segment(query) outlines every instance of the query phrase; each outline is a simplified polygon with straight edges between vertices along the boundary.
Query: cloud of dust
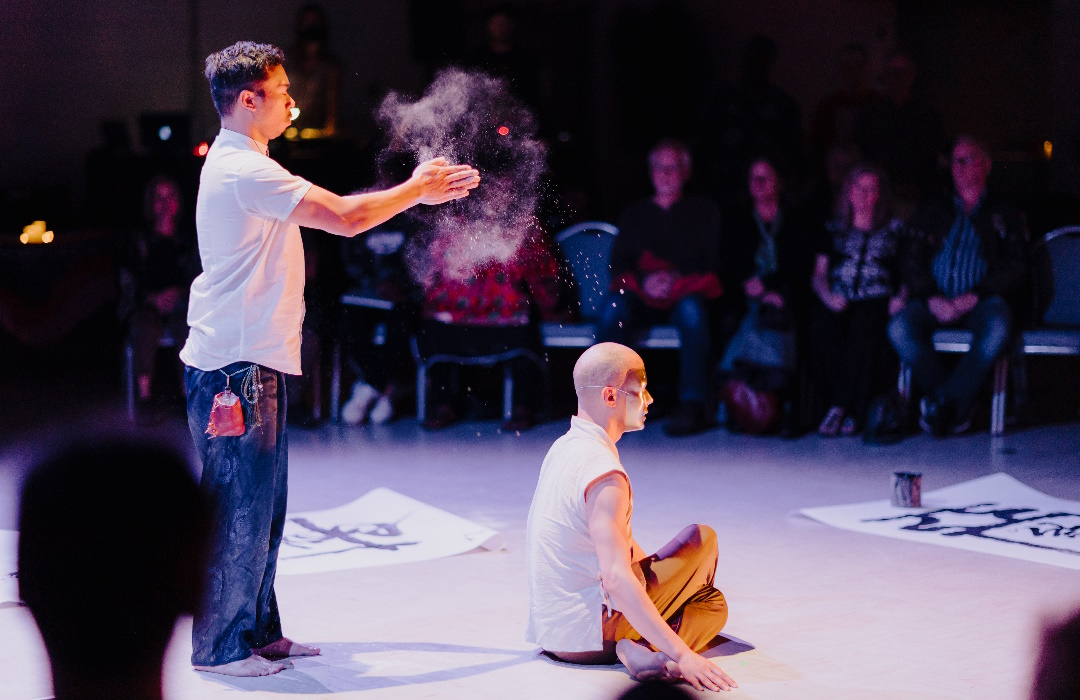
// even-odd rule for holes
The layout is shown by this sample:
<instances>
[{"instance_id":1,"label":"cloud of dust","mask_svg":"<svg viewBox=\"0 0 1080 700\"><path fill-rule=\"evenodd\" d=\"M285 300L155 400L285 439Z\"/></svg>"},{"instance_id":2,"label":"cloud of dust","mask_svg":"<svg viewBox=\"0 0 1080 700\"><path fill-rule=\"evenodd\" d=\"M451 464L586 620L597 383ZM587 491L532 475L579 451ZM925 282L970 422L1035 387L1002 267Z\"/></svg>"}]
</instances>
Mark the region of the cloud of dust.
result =
<instances>
[{"instance_id":1,"label":"cloud of dust","mask_svg":"<svg viewBox=\"0 0 1080 700\"><path fill-rule=\"evenodd\" d=\"M411 238L405 258L414 279L425 286L441 275L464 279L486 263L511 261L531 229L537 225L535 214L540 195L541 177L546 165L546 149L536 137L536 120L526 107L511 94L505 81L481 72L450 68L441 71L419 100L412 101L393 91L384 99L376 116L389 134L389 142L379 157L380 179L386 182L402 179L402 171L410 172L417 163L441 156L452 163L470 163L481 172L481 184L466 198L435 207L415 206L409 214L420 221L420 234Z\"/></svg>"}]
</instances>

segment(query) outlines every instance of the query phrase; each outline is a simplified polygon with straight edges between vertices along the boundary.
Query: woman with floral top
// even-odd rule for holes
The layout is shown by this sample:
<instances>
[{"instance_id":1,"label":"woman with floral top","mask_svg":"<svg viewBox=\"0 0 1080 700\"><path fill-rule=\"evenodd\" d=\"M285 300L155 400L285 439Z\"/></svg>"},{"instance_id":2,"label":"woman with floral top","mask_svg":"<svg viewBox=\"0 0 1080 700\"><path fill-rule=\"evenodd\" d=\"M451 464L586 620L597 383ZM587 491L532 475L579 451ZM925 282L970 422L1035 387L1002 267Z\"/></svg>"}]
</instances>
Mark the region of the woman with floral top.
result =
<instances>
[{"instance_id":1,"label":"woman with floral top","mask_svg":"<svg viewBox=\"0 0 1080 700\"><path fill-rule=\"evenodd\" d=\"M904 290L899 288L898 268L903 226L899 220L891 218L891 206L883 174L871 165L856 165L848 174L841 189L834 219L826 227L826 234L816 256L811 286L821 303L817 306L812 330L817 386L829 408L818 429L822 436L849 435L858 432L870 399L883 388L882 379L889 352L886 330L889 318L903 306Z\"/></svg>"}]
</instances>

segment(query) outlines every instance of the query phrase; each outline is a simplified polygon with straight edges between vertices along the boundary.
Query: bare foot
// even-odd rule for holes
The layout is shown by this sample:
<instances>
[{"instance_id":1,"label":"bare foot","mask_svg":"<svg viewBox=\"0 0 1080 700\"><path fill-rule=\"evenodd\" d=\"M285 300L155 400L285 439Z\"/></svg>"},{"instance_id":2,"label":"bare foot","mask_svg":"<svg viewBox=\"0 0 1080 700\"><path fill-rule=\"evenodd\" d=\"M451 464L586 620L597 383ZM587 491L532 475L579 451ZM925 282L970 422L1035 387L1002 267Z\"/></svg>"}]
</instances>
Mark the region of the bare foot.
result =
<instances>
[{"instance_id":1,"label":"bare foot","mask_svg":"<svg viewBox=\"0 0 1080 700\"><path fill-rule=\"evenodd\" d=\"M285 669L285 665L279 662L271 662L255 654L246 658L225 664L213 666L194 666L195 670L231 676L253 677L258 676L265 676L275 674Z\"/></svg>"},{"instance_id":2,"label":"bare foot","mask_svg":"<svg viewBox=\"0 0 1080 700\"><path fill-rule=\"evenodd\" d=\"M682 679L678 666L672 659L662 652L654 651L643 645L628 639L622 639L616 643L616 655L627 669L631 676L640 681L655 680L674 683Z\"/></svg>"},{"instance_id":3,"label":"bare foot","mask_svg":"<svg viewBox=\"0 0 1080 700\"><path fill-rule=\"evenodd\" d=\"M282 638L270 644L260 648L252 648L252 653L261 657L270 658L284 658L298 656L314 656L320 654L320 648L309 646L297 643L283 636Z\"/></svg>"}]
</instances>

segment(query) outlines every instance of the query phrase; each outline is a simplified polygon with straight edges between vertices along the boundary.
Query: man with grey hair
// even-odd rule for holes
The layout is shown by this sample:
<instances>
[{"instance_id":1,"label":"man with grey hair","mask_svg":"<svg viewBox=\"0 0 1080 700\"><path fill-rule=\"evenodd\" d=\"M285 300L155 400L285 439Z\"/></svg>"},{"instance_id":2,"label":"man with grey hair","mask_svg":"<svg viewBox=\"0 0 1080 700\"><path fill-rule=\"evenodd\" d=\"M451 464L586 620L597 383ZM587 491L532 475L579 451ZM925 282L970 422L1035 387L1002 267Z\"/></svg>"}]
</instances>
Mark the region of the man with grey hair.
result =
<instances>
[{"instance_id":1,"label":"man with grey hair","mask_svg":"<svg viewBox=\"0 0 1080 700\"><path fill-rule=\"evenodd\" d=\"M480 182L477 170L437 159L420 164L406 182L387 190L341 197L288 172L268 155L268 142L284 133L294 115L282 50L270 45L239 42L207 57L205 71L222 125L202 167L196 210L198 245L203 272L192 283L188 315L189 335L180 356L185 364L189 427L203 467L201 485L214 513L205 602L194 620L192 663L199 670L238 676L261 676L283 671L284 664L270 659L318 654L319 650L284 637L274 589L278 551L283 533L287 501L286 374L300 375L300 339L303 317L305 268L300 226L350 237L362 233L417 204L438 204L466 196Z\"/></svg>"},{"instance_id":2,"label":"man with grey hair","mask_svg":"<svg viewBox=\"0 0 1080 700\"><path fill-rule=\"evenodd\" d=\"M706 525L690 525L653 555L646 557L631 533L632 490L615 445L625 432L642 430L651 400L642 359L631 348L613 343L600 343L583 352L572 371L579 405L568 432L553 444L543 463L528 518L526 534L526 565L530 591L527 641L540 645L549 655L572 664L611 664L618 658L637 680L658 679L688 682L698 689L729 690L738 685L720 668L701 655L727 621L728 611L724 595L712 585L719 556L715 532Z\"/></svg>"},{"instance_id":3,"label":"man with grey hair","mask_svg":"<svg viewBox=\"0 0 1080 700\"><path fill-rule=\"evenodd\" d=\"M651 150L648 160L654 195L627 208L619 220L619 232L611 252L612 297L603 304L597 332L598 341L629 342L636 327L669 322L678 328L680 338L678 393L679 405L674 413L662 426L669 435L689 435L709 427L710 302L722 294L719 274L720 256L720 214L714 203L707 198L683 194L692 170L689 148L675 139L663 139Z\"/></svg>"},{"instance_id":4,"label":"man with grey hair","mask_svg":"<svg viewBox=\"0 0 1080 700\"><path fill-rule=\"evenodd\" d=\"M1014 325L1013 318L1026 277L1027 224L1021 211L987 189L992 164L989 150L983 141L971 135L960 135L952 149L951 166L955 192L951 202L929 201L911 221L912 240L903 271L903 282L908 286L910 300L891 320L887 332L901 360L912 368L913 379L925 394L920 404L920 427L934 436L962 433L970 427L973 402L981 384L1008 341ZM951 371L947 371L934 349L933 333L946 326L960 327L973 333L970 348Z\"/></svg>"}]
</instances>

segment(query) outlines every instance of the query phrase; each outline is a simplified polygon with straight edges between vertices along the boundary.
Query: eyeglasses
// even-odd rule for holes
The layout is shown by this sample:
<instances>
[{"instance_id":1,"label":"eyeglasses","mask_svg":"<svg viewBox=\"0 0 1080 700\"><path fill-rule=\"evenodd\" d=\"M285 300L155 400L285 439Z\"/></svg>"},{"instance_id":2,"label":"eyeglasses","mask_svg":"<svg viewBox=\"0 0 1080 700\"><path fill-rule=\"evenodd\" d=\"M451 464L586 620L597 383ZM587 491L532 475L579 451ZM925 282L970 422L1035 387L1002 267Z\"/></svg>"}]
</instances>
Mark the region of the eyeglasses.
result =
<instances>
[{"instance_id":1,"label":"eyeglasses","mask_svg":"<svg viewBox=\"0 0 1080 700\"><path fill-rule=\"evenodd\" d=\"M616 388L609 385L588 385L586 386L580 386L575 388L579 390L581 389L598 388L602 389L611 388L618 392L640 399L651 396L646 388L643 387L639 392L632 392Z\"/></svg>"}]
</instances>

